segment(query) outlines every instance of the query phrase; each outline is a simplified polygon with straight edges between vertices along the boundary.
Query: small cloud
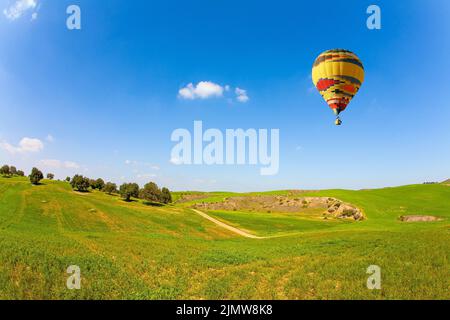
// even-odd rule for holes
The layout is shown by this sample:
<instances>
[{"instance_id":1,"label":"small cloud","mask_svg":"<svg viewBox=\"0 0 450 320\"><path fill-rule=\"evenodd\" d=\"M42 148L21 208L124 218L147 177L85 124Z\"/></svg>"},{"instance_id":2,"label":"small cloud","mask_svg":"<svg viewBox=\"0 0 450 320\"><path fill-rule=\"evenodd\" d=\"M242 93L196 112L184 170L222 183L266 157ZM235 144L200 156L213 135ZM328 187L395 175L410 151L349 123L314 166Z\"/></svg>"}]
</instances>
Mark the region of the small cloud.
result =
<instances>
[{"instance_id":1,"label":"small cloud","mask_svg":"<svg viewBox=\"0 0 450 320\"><path fill-rule=\"evenodd\" d=\"M176 157L172 157L170 160L170 164L171 163L175 165L179 165L183 164L183 160L180 158Z\"/></svg>"},{"instance_id":2,"label":"small cloud","mask_svg":"<svg viewBox=\"0 0 450 320\"><path fill-rule=\"evenodd\" d=\"M2 11L6 18L12 21L17 19L21 17L27 11L35 9L38 5L37 0L17 0L17 1L7 8L6 8ZM32 18L33 21L36 17L37 19L37 12L33 13ZM33 14L36 14L34 19L33 18Z\"/></svg>"},{"instance_id":3,"label":"small cloud","mask_svg":"<svg viewBox=\"0 0 450 320\"><path fill-rule=\"evenodd\" d=\"M68 169L76 169L80 168L80 164L79 166L77 163L69 161L65 161L64 163L64 167Z\"/></svg>"},{"instance_id":4,"label":"small cloud","mask_svg":"<svg viewBox=\"0 0 450 320\"><path fill-rule=\"evenodd\" d=\"M35 12L33 13L32 13L31 17L31 21L33 21L37 19L38 15L38 14L39 13Z\"/></svg>"},{"instance_id":5,"label":"small cloud","mask_svg":"<svg viewBox=\"0 0 450 320\"><path fill-rule=\"evenodd\" d=\"M24 153L35 153L41 151L44 147L44 145L41 140L37 139L29 138L25 137L20 141L18 146L14 146L6 142L0 142L0 149L2 149L6 151L11 154Z\"/></svg>"},{"instance_id":6,"label":"small cloud","mask_svg":"<svg viewBox=\"0 0 450 320\"><path fill-rule=\"evenodd\" d=\"M245 90L240 88L236 88L235 91L237 98L238 101L242 103L245 103L249 101L249 96L248 98L247 90Z\"/></svg>"},{"instance_id":7,"label":"small cloud","mask_svg":"<svg viewBox=\"0 0 450 320\"><path fill-rule=\"evenodd\" d=\"M157 177L157 175L155 174L139 174L135 177L138 179L151 179Z\"/></svg>"},{"instance_id":8,"label":"small cloud","mask_svg":"<svg viewBox=\"0 0 450 320\"><path fill-rule=\"evenodd\" d=\"M147 167L153 170L160 170L160 167L157 165L149 163L136 161L132 160L125 160L125 164L129 166L138 167Z\"/></svg>"},{"instance_id":9,"label":"small cloud","mask_svg":"<svg viewBox=\"0 0 450 320\"><path fill-rule=\"evenodd\" d=\"M303 148L302 146L297 146L296 149L296 151L300 151L304 149Z\"/></svg>"},{"instance_id":10,"label":"small cloud","mask_svg":"<svg viewBox=\"0 0 450 320\"><path fill-rule=\"evenodd\" d=\"M47 159L39 161L39 165L44 167L51 168L60 169L58 168L71 169L79 169L80 167L81 166L76 163L71 161L63 161L51 159Z\"/></svg>"},{"instance_id":11,"label":"small cloud","mask_svg":"<svg viewBox=\"0 0 450 320\"><path fill-rule=\"evenodd\" d=\"M51 134L48 134L46 138L47 141L51 143L53 143L55 139L54 138Z\"/></svg>"},{"instance_id":12,"label":"small cloud","mask_svg":"<svg viewBox=\"0 0 450 320\"><path fill-rule=\"evenodd\" d=\"M203 81L195 85L191 83L185 87L179 90L179 98L188 100L201 99L206 99L216 97L222 97L224 92L227 89L215 83L208 81Z\"/></svg>"}]
</instances>

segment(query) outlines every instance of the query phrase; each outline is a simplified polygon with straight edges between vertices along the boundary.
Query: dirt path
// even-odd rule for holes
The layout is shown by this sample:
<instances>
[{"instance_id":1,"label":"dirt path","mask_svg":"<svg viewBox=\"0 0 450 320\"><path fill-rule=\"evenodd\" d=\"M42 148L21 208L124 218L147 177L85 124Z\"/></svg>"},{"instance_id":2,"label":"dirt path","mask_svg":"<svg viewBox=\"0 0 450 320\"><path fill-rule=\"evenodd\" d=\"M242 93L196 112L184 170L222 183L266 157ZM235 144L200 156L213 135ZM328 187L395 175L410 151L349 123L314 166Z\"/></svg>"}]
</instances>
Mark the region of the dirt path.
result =
<instances>
[{"instance_id":1,"label":"dirt path","mask_svg":"<svg viewBox=\"0 0 450 320\"><path fill-rule=\"evenodd\" d=\"M219 226L224 228L232 232L247 238L258 239L267 239L270 237L261 237L250 234L244 231L229 225L218 220L212 217L201 211L195 209L191 209L195 212L206 219L218 225Z\"/></svg>"}]
</instances>

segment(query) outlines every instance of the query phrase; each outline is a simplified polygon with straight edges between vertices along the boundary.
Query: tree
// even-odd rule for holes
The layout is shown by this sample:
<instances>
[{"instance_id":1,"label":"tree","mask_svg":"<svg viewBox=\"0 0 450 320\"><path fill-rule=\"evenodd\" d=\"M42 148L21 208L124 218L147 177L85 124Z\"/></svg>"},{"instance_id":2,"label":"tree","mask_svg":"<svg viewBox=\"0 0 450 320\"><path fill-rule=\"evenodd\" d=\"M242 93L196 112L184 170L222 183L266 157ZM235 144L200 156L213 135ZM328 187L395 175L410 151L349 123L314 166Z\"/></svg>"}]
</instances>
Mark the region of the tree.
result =
<instances>
[{"instance_id":1,"label":"tree","mask_svg":"<svg viewBox=\"0 0 450 320\"><path fill-rule=\"evenodd\" d=\"M90 180L90 184L92 189L96 189L101 190L105 187L105 183L103 179L99 178L96 180Z\"/></svg>"},{"instance_id":2,"label":"tree","mask_svg":"<svg viewBox=\"0 0 450 320\"><path fill-rule=\"evenodd\" d=\"M89 185L90 187L89 179L80 175L75 175L72 179L70 183L72 187L74 190L78 190L80 192L84 192L88 191Z\"/></svg>"},{"instance_id":3,"label":"tree","mask_svg":"<svg viewBox=\"0 0 450 320\"><path fill-rule=\"evenodd\" d=\"M165 204L171 203L172 201L172 197L170 192L169 189L164 187L161 192L161 202Z\"/></svg>"},{"instance_id":4,"label":"tree","mask_svg":"<svg viewBox=\"0 0 450 320\"><path fill-rule=\"evenodd\" d=\"M96 181L96 187L98 190L102 190L105 186L105 183L103 179L99 178Z\"/></svg>"},{"instance_id":5,"label":"tree","mask_svg":"<svg viewBox=\"0 0 450 320\"><path fill-rule=\"evenodd\" d=\"M161 195L162 195L161 191L158 186L155 183L151 182L146 184L142 190L140 190L139 197L142 199L153 202L161 202Z\"/></svg>"},{"instance_id":6,"label":"tree","mask_svg":"<svg viewBox=\"0 0 450 320\"><path fill-rule=\"evenodd\" d=\"M49 180L53 180L54 178L54 174L50 173L47 174L47 179Z\"/></svg>"},{"instance_id":7,"label":"tree","mask_svg":"<svg viewBox=\"0 0 450 320\"><path fill-rule=\"evenodd\" d=\"M139 195L139 186L135 183L125 183L120 186L120 188L119 193L124 200L128 202L132 199L130 198L133 197L137 198Z\"/></svg>"},{"instance_id":8,"label":"tree","mask_svg":"<svg viewBox=\"0 0 450 320\"><path fill-rule=\"evenodd\" d=\"M102 191L110 195L113 193L117 193L117 185L113 183L109 182L102 188Z\"/></svg>"},{"instance_id":9,"label":"tree","mask_svg":"<svg viewBox=\"0 0 450 320\"><path fill-rule=\"evenodd\" d=\"M95 185L96 181L93 179L89 179L89 186L94 190L95 189Z\"/></svg>"},{"instance_id":10,"label":"tree","mask_svg":"<svg viewBox=\"0 0 450 320\"><path fill-rule=\"evenodd\" d=\"M23 177L25 176L25 174L22 170L18 170L17 173L18 176Z\"/></svg>"},{"instance_id":11,"label":"tree","mask_svg":"<svg viewBox=\"0 0 450 320\"><path fill-rule=\"evenodd\" d=\"M44 178L43 173L38 169L34 167L31 172L30 177L29 175L30 181L33 185L38 185L40 181Z\"/></svg>"},{"instance_id":12,"label":"tree","mask_svg":"<svg viewBox=\"0 0 450 320\"><path fill-rule=\"evenodd\" d=\"M0 170L0 174L4 176L8 176L10 173L10 167L7 165L5 165L1 167Z\"/></svg>"},{"instance_id":13,"label":"tree","mask_svg":"<svg viewBox=\"0 0 450 320\"><path fill-rule=\"evenodd\" d=\"M11 166L10 169L10 175L17 175L17 170L15 166Z\"/></svg>"},{"instance_id":14,"label":"tree","mask_svg":"<svg viewBox=\"0 0 450 320\"><path fill-rule=\"evenodd\" d=\"M71 179L70 177L66 177L65 181L70 183Z\"/></svg>"}]
</instances>

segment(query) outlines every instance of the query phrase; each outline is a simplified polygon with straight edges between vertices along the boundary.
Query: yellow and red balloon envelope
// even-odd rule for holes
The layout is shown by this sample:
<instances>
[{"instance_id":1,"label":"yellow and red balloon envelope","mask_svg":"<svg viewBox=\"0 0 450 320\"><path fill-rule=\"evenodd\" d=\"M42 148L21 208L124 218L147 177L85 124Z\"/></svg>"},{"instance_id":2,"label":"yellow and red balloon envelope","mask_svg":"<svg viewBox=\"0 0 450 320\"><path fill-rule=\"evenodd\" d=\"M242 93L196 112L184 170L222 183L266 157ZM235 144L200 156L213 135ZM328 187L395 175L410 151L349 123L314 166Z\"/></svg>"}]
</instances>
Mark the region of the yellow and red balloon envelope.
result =
<instances>
[{"instance_id":1,"label":"yellow and red balloon envelope","mask_svg":"<svg viewBox=\"0 0 450 320\"><path fill-rule=\"evenodd\" d=\"M363 64L356 54L350 51L341 49L335 49L326 51L319 55L314 64L312 72L312 79L314 84L331 109L335 112L336 116L346 109L349 103L359 90L364 81L365 74Z\"/></svg>"}]
</instances>

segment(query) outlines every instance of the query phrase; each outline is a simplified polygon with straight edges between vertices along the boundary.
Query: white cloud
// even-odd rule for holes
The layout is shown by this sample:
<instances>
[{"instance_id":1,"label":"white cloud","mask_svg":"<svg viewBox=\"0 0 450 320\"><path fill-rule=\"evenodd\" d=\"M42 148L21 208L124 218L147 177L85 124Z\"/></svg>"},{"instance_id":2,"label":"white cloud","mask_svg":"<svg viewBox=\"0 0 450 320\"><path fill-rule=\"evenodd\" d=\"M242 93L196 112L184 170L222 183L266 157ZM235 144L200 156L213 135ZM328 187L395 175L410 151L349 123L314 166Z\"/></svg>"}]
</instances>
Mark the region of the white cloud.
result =
<instances>
[{"instance_id":1,"label":"white cloud","mask_svg":"<svg viewBox=\"0 0 450 320\"><path fill-rule=\"evenodd\" d=\"M126 160L125 163L127 165L137 167L147 167L151 169L156 171L160 170L160 167L157 165L151 163L135 161L133 160Z\"/></svg>"},{"instance_id":2,"label":"white cloud","mask_svg":"<svg viewBox=\"0 0 450 320\"><path fill-rule=\"evenodd\" d=\"M51 134L48 134L46 138L47 141L51 143L54 142L55 139L54 138Z\"/></svg>"},{"instance_id":3,"label":"white cloud","mask_svg":"<svg viewBox=\"0 0 450 320\"><path fill-rule=\"evenodd\" d=\"M31 21L33 21L37 19L38 15L38 14L39 13L35 12L33 13L32 13L31 17Z\"/></svg>"},{"instance_id":4,"label":"white cloud","mask_svg":"<svg viewBox=\"0 0 450 320\"><path fill-rule=\"evenodd\" d=\"M240 88L236 88L235 91L237 98L238 101L244 103L248 102L249 101L249 97L246 90Z\"/></svg>"},{"instance_id":5,"label":"white cloud","mask_svg":"<svg viewBox=\"0 0 450 320\"><path fill-rule=\"evenodd\" d=\"M202 81L195 85L191 83L186 86L179 91L179 97L183 99L191 100L198 99L206 99L216 97L222 97L224 92L227 87L223 87L215 83L208 81Z\"/></svg>"},{"instance_id":6,"label":"white cloud","mask_svg":"<svg viewBox=\"0 0 450 320\"><path fill-rule=\"evenodd\" d=\"M183 160L182 159L177 157L174 157L170 159L170 163L174 164L175 165L179 165L183 164Z\"/></svg>"},{"instance_id":7,"label":"white cloud","mask_svg":"<svg viewBox=\"0 0 450 320\"><path fill-rule=\"evenodd\" d=\"M64 163L64 167L68 169L76 169L80 168L80 165L74 162L69 161L65 161Z\"/></svg>"},{"instance_id":8,"label":"white cloud","mask_svg":"<svg viewBox=\"0 0 450 320\"><path fill-rule=\"evenodd\" d=\"M21 17L27 11L35 9L38 5L37 0L17 0L17 1L7 8L6 7L3 11L4 15L10 20L15 20ZM37 18L37 14L33 13L32 19L33 19Z\"/></svg>"},{"instance_id":9,"label":"white cloud","mask_svg":"<svg viewBox=\"0 0 450 320\"><path fill-rule=\"evenodd\" d=\"M40 165L44 167L50 168L61 169L59 168L70 169L79 169L80 167L77 163L69 161L63 161L51 159L40 160L39 165Z\"/></svg>"},{"instance_id":10,"label":"white cloud","mask_svg":"<svg viewBox=\"0 0 450 320\"><path fill-rule=\"evenodd\" d=\"M44 145L41 140L37 139L29 138L25 137L20 141L18 146L14 146L6 142L0 142L0 148L6 151L11 154L24 153L35 153L41 151L44 147Z\"/></svg>"},{"instance_id":11,"label":"white cloud","mask_svg":"<svg viewBox=\"0 0 450 320\"><path fill-rule=\"evenodd\" d=\"M46 159L44 160L39 161L39 165L44 167L51 168L61 168L62 164L61 161L58 160Z\"/></svg>"},{"instance_id":12,"label":"white cloud","mask_svg":"<svg viewBox=\"0 0 450 320\"><path fill-rule=\"evenodd\" d=\"M157 175L155 174L139 174L135 177L138 179L151 179L157 177Z\"/></svg>"}]
</instances>

